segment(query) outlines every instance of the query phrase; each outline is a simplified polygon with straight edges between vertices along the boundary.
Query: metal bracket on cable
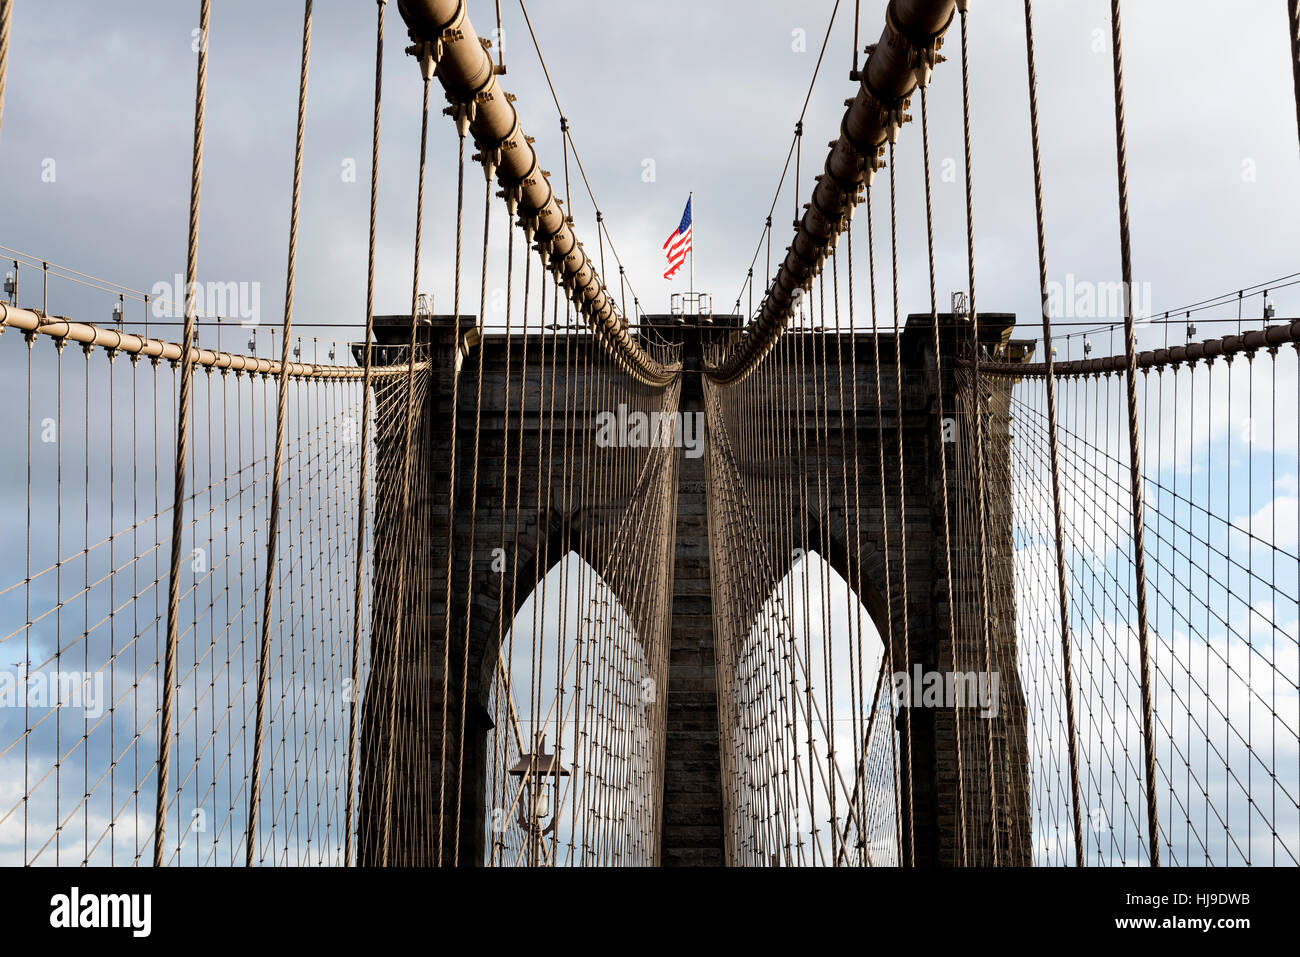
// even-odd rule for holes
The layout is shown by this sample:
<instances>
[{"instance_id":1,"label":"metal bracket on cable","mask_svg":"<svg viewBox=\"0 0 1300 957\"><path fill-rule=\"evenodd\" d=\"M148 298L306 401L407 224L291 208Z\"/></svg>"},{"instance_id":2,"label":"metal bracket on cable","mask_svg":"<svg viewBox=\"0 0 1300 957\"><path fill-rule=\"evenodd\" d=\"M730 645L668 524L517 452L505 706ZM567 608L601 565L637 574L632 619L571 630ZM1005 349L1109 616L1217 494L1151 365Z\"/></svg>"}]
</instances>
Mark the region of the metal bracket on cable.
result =
<instances>
[{"instance_id":1,"label":"metal bracket on cable","mask_svg":"<svg viewBox=\"0 0 1300 957\"><path fill-rule=\"evenodd\" d=\"M425 81L431 81L436 74L438 64L444 51L443 38L438 38L431 41L420 41L406 48L405 52L418 59L422 76Z\"/></svg>"},{"instance_id":2,"label":"metal bracket on cable","mask_svg":"<svg viewBox=\"0 0 1300 957\"><path fill-rule=\"evenodd\" d=\"M885 168L886 164L884 157L884 149L881 145L873 155L863 157L865 176L865 186L869 188L873 184L875 175L879 170Z\"/></svg>"},{"instance_id":3,"label":"metal bracket on cable","mask_svg":"<svg viewBox=\"0 0 1300 957\"><path fill-rule=\"evenodd\" d=\"M873 87L865 69L861 78L862 91L870 101L869 106L877 111L879 127L885 132L887 144L897 144L902 126L912 121L913 117L905 111L910 107L911 97L910 93L889 104ZM931 38L926 47L919 46L902 32L892 20L891 7L886 10L888 28L909 45L913 69L919 83L924 74L924 85L928 84L930 72L936 62L942 62L943 58L935 59L938 55L934 52L942 41L942 36ZM874 172L885 165L881 162L873 168L867 165L868 185L872 181ZM874 53L879 44L869 44L865 49L868 58ZM845 106L852 108L855 103L854 99L845 100Z\"/></svg>"},{"instance_id":4,"label":"metal bracket on cable","mask_svg":"<svg viewBox=\"0 0 1300 957\"><path fill-rule=\"evenodd\" d=\"M501 163L501 151L499 147L483 148L472 156L473 160L482 164L487 182L491 181Z\"/></svg>"},{"instance_id":5,"label":"metal bracket on cable","mask_svg":"<svg viewBox=\"0 0 1300 957\"><path fill-rule=\"evenodd\" d=\"M523 230L526 242L532 246L535 237L539 218L537 212L519 216L519 226Z\"/></svg>"},{"instance_id":6,"label":"metal bracket on cable","mask_svg":"<svg viewBox=\"0 0 1300 957\"><path fill-rule=\"evenodd\" d=\"M554 283L567 289L568 288L563 269L564 258L561 256L552 248L548 255L547 269L552 273Z\"/></svg>"},{"instance_id":7,"label":"metal bracket on cable","mask_svg":"<svg viewBox=\"0 0 1300 957\"><path fill-rule=\"evenodd\" d=\"M880 104L881 126L885 129L888 143L892 145L897 144L902 126L912 120L912 116L905 111L910 105L910 95L904 97L890 108Z\"/></svg>"},{"instance_id":8,"label":"metal bracket on cable","mask_svg":"<svg viewBox=\"0 0 1300 957\"><path fill-rule=\"evenodd\" d=\"M495 79L490 76L480 88L471 92L462 100L453 100L451 93L447 93L448 100L452 100L451 104L443 109L443 114L454 118L459 136L463 139L469 135L470 127L477 117L477 105L480 99L492 99L484 91ZM459 32L448 30L437 40L414 45L406 51L420 57L422 73L427 81L437 73L437 66L443 52L443 42L447 39L460 39L460 36L448 37L451 32ZM500 157L498 144L496 155L498 166Z\"/></svg>"},{"instance_id":9,"label":"metal bracket on cable","mask_svg":"<svg viewBox=\"0 0 1300 957\"><path fill-rule=\"evenodd\" d=\"M522 185L507 185L503 184L501 189L495 194L506 202L509 217L513 220L517 215L519 204L522 198ZM523 226L522 219L519 225ZM527 236L527 229L524 230Z\"/></svg>"},{"instance_id":10,"label":"metal bracket on cable","mask_svg":"<svg viewBox=\"0 0 1300 957\"><path fill-rule=\"evenodd\" d=\"M886 25L895 35L904 39L910 47L910 61L918 86L922 88L928 87L934 67L947 60L937 51L943 44L944 35L950 26L957 11L965 12L966 4L963 0L958 0L954 10L941 28L934 33L924 36L915 36L910 34L897 23L892 5L886 6Z\"/></svg>"},{"instance_id":11,"label":"metal bracket on cable","mask_svg":"<svg viewBox=\"0 0 1300 957\"><path fill-rule=\"evenodd\" d=\"M463 138L469 134L469 128L476 116L476 102L471 99L444 108L443 113L454 118L459 136Z\"/></svg>"}]
</instances>

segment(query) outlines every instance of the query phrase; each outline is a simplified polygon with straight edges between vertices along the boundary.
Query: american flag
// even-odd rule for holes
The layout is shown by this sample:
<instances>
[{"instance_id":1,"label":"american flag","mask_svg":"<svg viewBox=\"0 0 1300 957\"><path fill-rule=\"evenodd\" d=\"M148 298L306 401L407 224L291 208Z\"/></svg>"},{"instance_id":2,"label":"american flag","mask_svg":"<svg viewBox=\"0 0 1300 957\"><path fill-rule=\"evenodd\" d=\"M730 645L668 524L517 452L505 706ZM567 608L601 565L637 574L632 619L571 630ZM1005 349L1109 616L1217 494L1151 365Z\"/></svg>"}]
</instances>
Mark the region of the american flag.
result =
<instances>
[{"instance_id":1,"label":"american flag","mask_svg":"<svg viewBox=\"0 0 1300 957\"><path fill-rule=\"evenodd\" d=\"M667 257L667 269L664 275L664 279L671 279L684 263L692 247L692 226L691 201L689 198L679 225L673 234L668 238L663 247Z\"/></svg>"}]
</instances>

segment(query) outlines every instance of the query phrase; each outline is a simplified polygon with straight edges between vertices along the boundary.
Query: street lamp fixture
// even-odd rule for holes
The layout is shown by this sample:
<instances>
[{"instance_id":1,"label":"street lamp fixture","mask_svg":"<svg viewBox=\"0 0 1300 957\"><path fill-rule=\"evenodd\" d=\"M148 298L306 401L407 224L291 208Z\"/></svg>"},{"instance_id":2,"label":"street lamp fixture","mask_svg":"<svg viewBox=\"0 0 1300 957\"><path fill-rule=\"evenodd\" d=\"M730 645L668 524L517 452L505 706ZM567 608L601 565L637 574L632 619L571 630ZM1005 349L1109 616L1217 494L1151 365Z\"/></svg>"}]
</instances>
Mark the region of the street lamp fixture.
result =
<instances>
[{"instance_id":1,"label":"street lamp fixture","mask_svg":"<svg viewBox=\"0 0 1300 957\"><path fill-rule=\"evenodd\" d=\"M571 773L560 764L558 753L545 753L545 734L537 744L535 753L523 755L507 773L520 779L522 791L520 795L518 821L526 836L530 866L537 866L543 836L555 829L556 817L553 812L556 804L552 792L558 791L559 779Z\"/></svg>"}]
</instances>

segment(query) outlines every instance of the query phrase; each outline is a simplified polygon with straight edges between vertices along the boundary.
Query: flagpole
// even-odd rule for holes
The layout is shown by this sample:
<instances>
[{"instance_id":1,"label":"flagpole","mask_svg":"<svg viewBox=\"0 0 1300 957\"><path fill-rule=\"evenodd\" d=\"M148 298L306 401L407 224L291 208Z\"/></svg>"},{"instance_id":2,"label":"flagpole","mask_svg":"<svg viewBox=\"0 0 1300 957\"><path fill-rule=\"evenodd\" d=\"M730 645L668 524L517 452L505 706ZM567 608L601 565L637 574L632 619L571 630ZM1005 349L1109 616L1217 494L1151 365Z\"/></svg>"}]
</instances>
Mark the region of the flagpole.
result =
<instances>
[{"instance_id":1,"label":"flagpole","mask_svg":"<svg viewBox=\"0 0 1300 957\"><path fill-rule=\"evenodd\" d=\"M694 214L693 205L693 192L688 192L688 203L691 213L691 224L692 236L690 254L690 279L689 281L690 287L689 291L693 302L693 281L694 247L695 245L693 235Z\"/></svg>"}]
</instances>

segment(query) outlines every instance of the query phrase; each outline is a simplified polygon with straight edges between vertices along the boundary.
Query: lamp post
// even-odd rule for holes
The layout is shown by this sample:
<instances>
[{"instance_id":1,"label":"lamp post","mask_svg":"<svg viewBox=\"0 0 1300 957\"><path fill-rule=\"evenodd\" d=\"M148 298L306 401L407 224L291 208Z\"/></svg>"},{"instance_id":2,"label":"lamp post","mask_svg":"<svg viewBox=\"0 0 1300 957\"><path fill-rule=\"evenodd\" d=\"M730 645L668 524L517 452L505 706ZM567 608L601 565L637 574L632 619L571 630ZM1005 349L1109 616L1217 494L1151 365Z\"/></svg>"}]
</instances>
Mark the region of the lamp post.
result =
<instances>
[{"instance_id":1,"label":"lamp post","mask_svg":"<svg viewBox=\"0 0 1300 957\"><path fill-rule=\"evenodd\" d=\"M508 772L512 777L520 778L522 791L519 801L518 823L524 831L527 844L529 867L538 866L543 837L555 829L556 816L553 812L558 801L553 798L552 790L558 791L559 779L571 773L560 764L558 753L549 754L545 752L545 735L541 735L534 754L524 754Z\"/></svg>"}]
</instances>

